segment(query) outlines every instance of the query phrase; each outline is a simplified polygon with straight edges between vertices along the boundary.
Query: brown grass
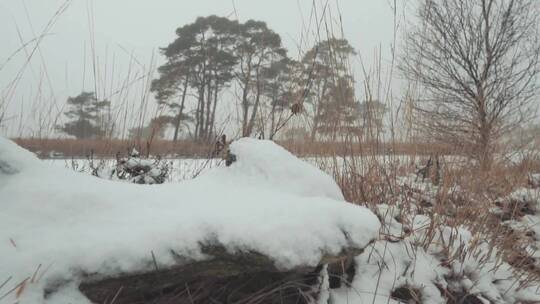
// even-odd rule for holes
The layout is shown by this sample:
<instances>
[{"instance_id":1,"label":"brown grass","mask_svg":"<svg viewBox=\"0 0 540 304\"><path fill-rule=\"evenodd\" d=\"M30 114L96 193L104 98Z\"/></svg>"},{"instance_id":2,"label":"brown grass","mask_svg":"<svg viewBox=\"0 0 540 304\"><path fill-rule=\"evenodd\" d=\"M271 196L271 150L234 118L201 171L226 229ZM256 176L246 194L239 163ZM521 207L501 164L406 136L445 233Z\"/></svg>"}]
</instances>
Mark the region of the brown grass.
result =
<instances>
[{"instance_id":1,"label":"brown grass","mask_svg":"<svg viewBox=\"0 0 540 304\"><path fill-rule=\"evenodd\" d=\"M67 158L76 157L85 157L92 154L97 157L110 158L114 157L118 153L125 153L128 149L135 148L144 155L149 154L165 156L166 155L174 155L180 157L207 157L212 151L214 145L198 143L190 141L179 141L175 143L171 141L157 140L150 142L143 140L96 139L80 140L82 139L25 139L19 138L13 140L22 147L36 153L43 158L51 157L51 153L59 153L58 156L62 156Z\"/></svg>"},{"instance_id":2,"label":"brown grass","mask_svg":"<svg viewBox=\"0 0 540 304\"><path fill-rule=\"evenodd\" d=\"M487 172L483 172L478 168L466 163L455 165L443 164L439 186L435 194L405 187L399 183L399 177L416 174L416 166L411 164L426 161L422 155L410 155L410 158L393 161L391 157L387 159L375 158L334 157L334 160L320 159L320 167L331 174L340 186L347 201L368 207L375 211L378 204L399 205L401 214L395 215L398 219L419 211L430 218L431 222L425 237L418 245L427 248L435 240L442 227L450 227L454 230L464 226L472 233L474 242L468 249L463 248L453 253L449 244L446 261L460 260L467 256L474 256L481 260L491 256L500 261L504 261L515 267L521 280L518 284L538 284L540 280L540 267L524 248L531 243L531 237L522 231L514 231L508 228L498 216L489 212L490 209L498 206L498 200L507 196L514 191L528 185L528 174L532 172L540 172L540 164L538 160L526 159L516 164L497 163ZM478 246L484 241L488 243L490 249L486 251ZM383 227L381 231L381 238L385 240L387 228ZM512 218L519 219L519 213L512 212ZM402 231L402 237L406 238L410 231Z\"/></svg>"},{"instance_id":3,"label":"brown grass","mask_svg":"<svg viewBox=\"0 0 540 304\"><path fill-rule=\"evenodd\" d=\"M144 140L94 139L63 139L47 138L43 139L31 138L14 138L15 142L24 148L36 153L43 158L50 158L52 153L56 153L58 157L85 157L91 154L98 157L114 157L118 152L123 153L128 149L134 147L143 154L150 154L163 156L170 155L177 157L207 157L211 154L214 147L214 143L201 143L188 140L182 140L175 142L167 140L155 140L151 142ZM293 141L276 141L282 146L294 154L301 157L312 156L357 155L379 155L384 154L417 155L449 154L453 153L447 147L424 143L407 143L379 144L375 145L367 143L352 146L348 143L342 142L315 142Z\"/></svg>"}]
</instances>

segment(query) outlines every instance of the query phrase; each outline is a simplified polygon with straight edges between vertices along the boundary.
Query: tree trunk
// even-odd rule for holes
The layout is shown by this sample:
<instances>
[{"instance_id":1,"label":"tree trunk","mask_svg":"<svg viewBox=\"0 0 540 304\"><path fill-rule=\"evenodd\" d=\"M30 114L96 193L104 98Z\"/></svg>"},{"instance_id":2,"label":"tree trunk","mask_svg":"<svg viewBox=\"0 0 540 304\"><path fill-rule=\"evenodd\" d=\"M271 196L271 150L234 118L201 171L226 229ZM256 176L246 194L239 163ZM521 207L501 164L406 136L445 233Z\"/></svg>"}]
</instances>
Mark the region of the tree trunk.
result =
<instances>
[{"instance_id":1,"label":"tree trunk","mask_svg":"<svg viewBox=\"0 0 540 304\"><path fill-rule=\"evenodd\" d=\"M196 117L195 136L195 140L199 140L201 136L202 132L202 123L203 123L201 114L204 110L204 87L203 85L199 85L198 94L199 92L198 98L198 102L196 112Z\"/></svg>"},{"instance_id":2,"label":"tree trunk","mask_svg":"<svg viewBox=\"0 0 540 304\"><path fill-rule=\"evenodd\" d=\"M211 124L210 122L211 130L211 135L214 135L215 123L215 117L218 99L219 85L219 83L216 78L216 80L214 92L214 98L213 107L211 115Z\"/></svg>"},{"instance_id":3,"label":"tree trunk","mask_svg":"<svg viewBox=\"0 0 540 304\"><path fill-rule=\"evenodd\" d=\"M242 105L243 116L242 119L242 136L249 136L247 133L248 118L249 112L249 102L248 97L250 81L251 71L251 59L249 59L248 62L247 73L244 74L243 84Z\"/></svg>"},{"instance_id":4,"label":"tree trunk","mask_svg":"<svg viewBox=\"0 0 540 304\"><path fill-rule=\"evenodd\" d=\"M186 98L187 94L187 90L189 82L189 77L186 77L185 81L184 82L184 86L178 115L177 116L175 124L175 129L173 139L174 142L177 142L178 138L179 131L183 113Z\"/></svg>"},{"instance_id":5,"label":"tree trunk","mask_svg":"<svg viewBox=\"0 0 540 304\"><path fill-rule=\"evenodd\" d=\"M477 147L478 159L480 167L484 172L490 170L492 157L490 149L491 139L491 126L488 120L486 109L486 98L484 92L484 88L482 83L477 83L477 93L478 95L477 100L479 128L479 134L480 138Z\"/></svg>"},{"instance_id":6,"label":"tree trunk","mask_svg":"<svg viewBox=\"0 0 540 304\"><path fill-rule=\"evenodd\" d=\"M248 114L249 108L248 95L249 87L248 89L249 84L249 80L245 80L244 83L243 93L242 100L242 112L243 116L242 119L242 135L245 136L249 136L245 133L247 133L247 128Z\"/></svg>"},{"instance_id":7,"label":"tree trunk","mask_svg":"<svg viewBox=\"0 0 540 304\"><path fill-rule=\"evenodd\" d=\"M271 141L277 132L276 127L275 116L276 108L276 104L277 100L276 99L275 94L274 94L272 102L271 113L270 112L271 118L271 124L269 138Z\"/></svg>"},{"instance_id":8,"label":"tree trunk","mask_svg":"<svg viewBox=\"0 0 540 304\"><path fill-rule=\"evenodd\" d=\"M211 127L210 124L211 109L212 103L212 96L213 98L212 89L212 78L209 77L208 81L207 82L207 86L206 107L205 119L204 132L204 139L205 141L209 139L211 137L210 136L209 132Z\"/></svg>"},{"instance_id":9,"label":"tree trunk","mask_svg":"<svg viewBox=\"0 0 540 304\"><path fill-rule=\"evenodd\" d=\"M323 101L324 96L326 93L326 80L324 80L322 85L322 89L321 93L318 97L317 102L315 106L316 107L313 120L313 124L311 132L311 142L315 142L317 133L317 130L319 125L321 112L321 105Z\"/></svg>"},{"instance_id":10,"label":"tree trunk","mask_svg":"<svg viewBox=\"0 0 540 304\"><path fill-rule=\"evenodd\" d=\"M491 145L490 132L490 127L486 125L481 127L480 133L480 140L479 147L478 156L480 167L483 171L487 171L491 168L492 160Z\"/></svg>"},{"instance_id":11,"label":"tree trunk","mask_svg":"<svg viewBox=\"0 0 540 304\"><path fill-rule=\"evenodd\" d=\"M246 134L243 136L249 136L252 134L254 126L255 120L260 102L261 92L261 84L259 74L259 72L257 72L257 89L255 101L248 124Z\"/></svg>"}]
</instances>

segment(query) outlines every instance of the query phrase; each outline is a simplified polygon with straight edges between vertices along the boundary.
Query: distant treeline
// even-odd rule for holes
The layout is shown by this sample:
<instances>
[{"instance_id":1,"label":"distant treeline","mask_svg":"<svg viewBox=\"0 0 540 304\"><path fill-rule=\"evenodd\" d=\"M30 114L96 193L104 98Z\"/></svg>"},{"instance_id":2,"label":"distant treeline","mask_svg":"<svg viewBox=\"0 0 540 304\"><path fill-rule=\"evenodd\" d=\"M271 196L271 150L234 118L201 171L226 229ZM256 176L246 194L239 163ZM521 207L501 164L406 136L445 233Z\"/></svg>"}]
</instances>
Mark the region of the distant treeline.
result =
<instances>
[{"instance_id":1,"label":"distant treeline","mask_svg":"<svg viewBox=\"0 0 540 304\"><path fill-rule=\"evenodd\" d=\"M382 131L386 105L373 98L358 99L355 90L355 80L348 61L357 54L346 38L332 38L321 40L308 47L299 58L292 58L282 42L282 38L262 21L250 20L243 23L223 17L208 16L198 18L192 23L179 27L176 31L176 39L160 50L166 62L158 68L158 75L148 87L157 102L160 110L151 120L138 123L136 127L125 130L118 122L118 115L108 100L98 100L94 92L83 92L79 95L68 99L65 115L66 122L57 126L58 131L81 139L106 138L157 138L174 140L189 139L199 142L211 142L225 129L235 129L241 136L260 136L271 139L285 132L293 116L298 116L295 127L312 141L322 139L334 141L349 138L377 137ZM166 129L173 130L167 134Z\"/></svg>"}]
</instances>

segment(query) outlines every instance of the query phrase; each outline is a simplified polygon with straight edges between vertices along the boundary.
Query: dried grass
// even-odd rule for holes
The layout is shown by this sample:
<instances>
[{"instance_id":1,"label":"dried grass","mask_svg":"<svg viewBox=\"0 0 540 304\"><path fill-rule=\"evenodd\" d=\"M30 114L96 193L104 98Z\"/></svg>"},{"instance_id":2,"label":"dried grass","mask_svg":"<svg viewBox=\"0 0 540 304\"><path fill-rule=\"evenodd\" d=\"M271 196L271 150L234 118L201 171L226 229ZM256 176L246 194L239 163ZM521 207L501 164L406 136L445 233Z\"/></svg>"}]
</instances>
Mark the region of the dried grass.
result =
<instances>
[{"instance_id":1,"label":"dried grass","mask_svg":"<svg viewBox=\"0 0 540 304\"><path fill-rule=\"evenodd\" d=\"M182 140L175 142L168 140L158 140L148 141L143 139L123 140L111 138L93 139L41 138L13 138L15 142L24 148L36 153L42 158L59 157L71 158L76 157L86 157L91 154L99 157L112 158L119 152L123 153L133 146L144 155L148 153L161 156L170 155L177 157L206 157L214 150L214 143L197 142L190 140ZM388 153L403 155L425 155L451 153L447 147L422 143L390 143L386 144L358 146L351 148L348 142L321 142L287 141L276 140L277 143L299 157L324 157L336 155L373 155L381 151Z\"/></svg>"},{"instance_id":2,"label":"dried grass","mask_svg":"<svg viewBox=\"0 0 540 304\"><path fill-rule=\"evenodd\" d=\"M396 155L392 154L381 157L358 157L354 155L335 155L331 158L318 158L318 165L333 176L340 186L345 197L349 202L365 206L376 211L379 204L400 205L400 213L391 215L400 220L417 211L430 218L429 227L425 227L425 237L411 246L426 249L440 239L443 227L449 227L457 232L449 239L447 244L437 244L444 246L442 260L449 264L453 262L462 263L466 258L473 257L482 268L490 261L496 260L497 268L505 261L515 268L515 287L540 283L540 265L525 248L534 241L534 237L522 231L514 231L508 228L499 217L488 211L496 207L499 199L507 196L517 189L528 186L528 176L530 172L538 172L540 163L533 159L525 159L517 163L496 163L488 173L467 162L443 162L437 192L433 195L426 191L404 187L399 178L416 174L418 165L426 162L425 155ZM400 242L413 232L406 230L397 238L388 234L389 228L382 226L380 238L389 242ZM472 233L472 242L467 246L461 246L457 231L461 227L465 227ZM519 218L527 212L527 206L515 204L509 208L510 218ZM432 182L435 176L431 175L425 182Z\"/></svg>"}]
</instances>

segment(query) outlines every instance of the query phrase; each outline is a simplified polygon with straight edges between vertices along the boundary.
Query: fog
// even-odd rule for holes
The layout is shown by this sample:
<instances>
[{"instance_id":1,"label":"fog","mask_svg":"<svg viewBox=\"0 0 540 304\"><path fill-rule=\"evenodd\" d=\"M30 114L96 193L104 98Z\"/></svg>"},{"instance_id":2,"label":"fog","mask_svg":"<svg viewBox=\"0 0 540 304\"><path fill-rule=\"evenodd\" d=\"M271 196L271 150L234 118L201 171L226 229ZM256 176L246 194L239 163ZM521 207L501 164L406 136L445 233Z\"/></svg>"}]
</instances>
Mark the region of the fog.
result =
<instances>
[{"instance_id":1,"label":"fog","mask_svg":"<svg viewBox=\"0 0 540 304\"><path fill-rule=\"evenodd\" d=\"M390 52L394 36L394 17L391 2L383 0L348 0L334 1L280 0L269 1L257 0L236 0L232 1L214 0L183 1L175 0L140 1L116 0L78 0L70 1L46 0L0 0L0 35L3 46L0 50L0 88L8 120L0 132L5 135L33 134L45 115L58 118L67 97L76 95L82 91L96 91L98 97L109 98L120 90L129 78L129 96L124 99L147 98L142 96L149 80L163 59L158 48L167 46L175 38L174 29L194 21L197 17L215 14L243 21L254 19L267 22L269 27L280 34L291 58L297 57L308 49L316 38L316 28L313 16L321 16L323 10L332 21L330 30L337 35L344 35L361 55L354 59L353 67L356 75L360 74L360 61L367 63L368 68L380 48L384 63L391 60ZM148 108L153 108L152 96L148 95ZM356 88L362 91L362 84L358 83Z\"/></svg>"}]
</instances>

